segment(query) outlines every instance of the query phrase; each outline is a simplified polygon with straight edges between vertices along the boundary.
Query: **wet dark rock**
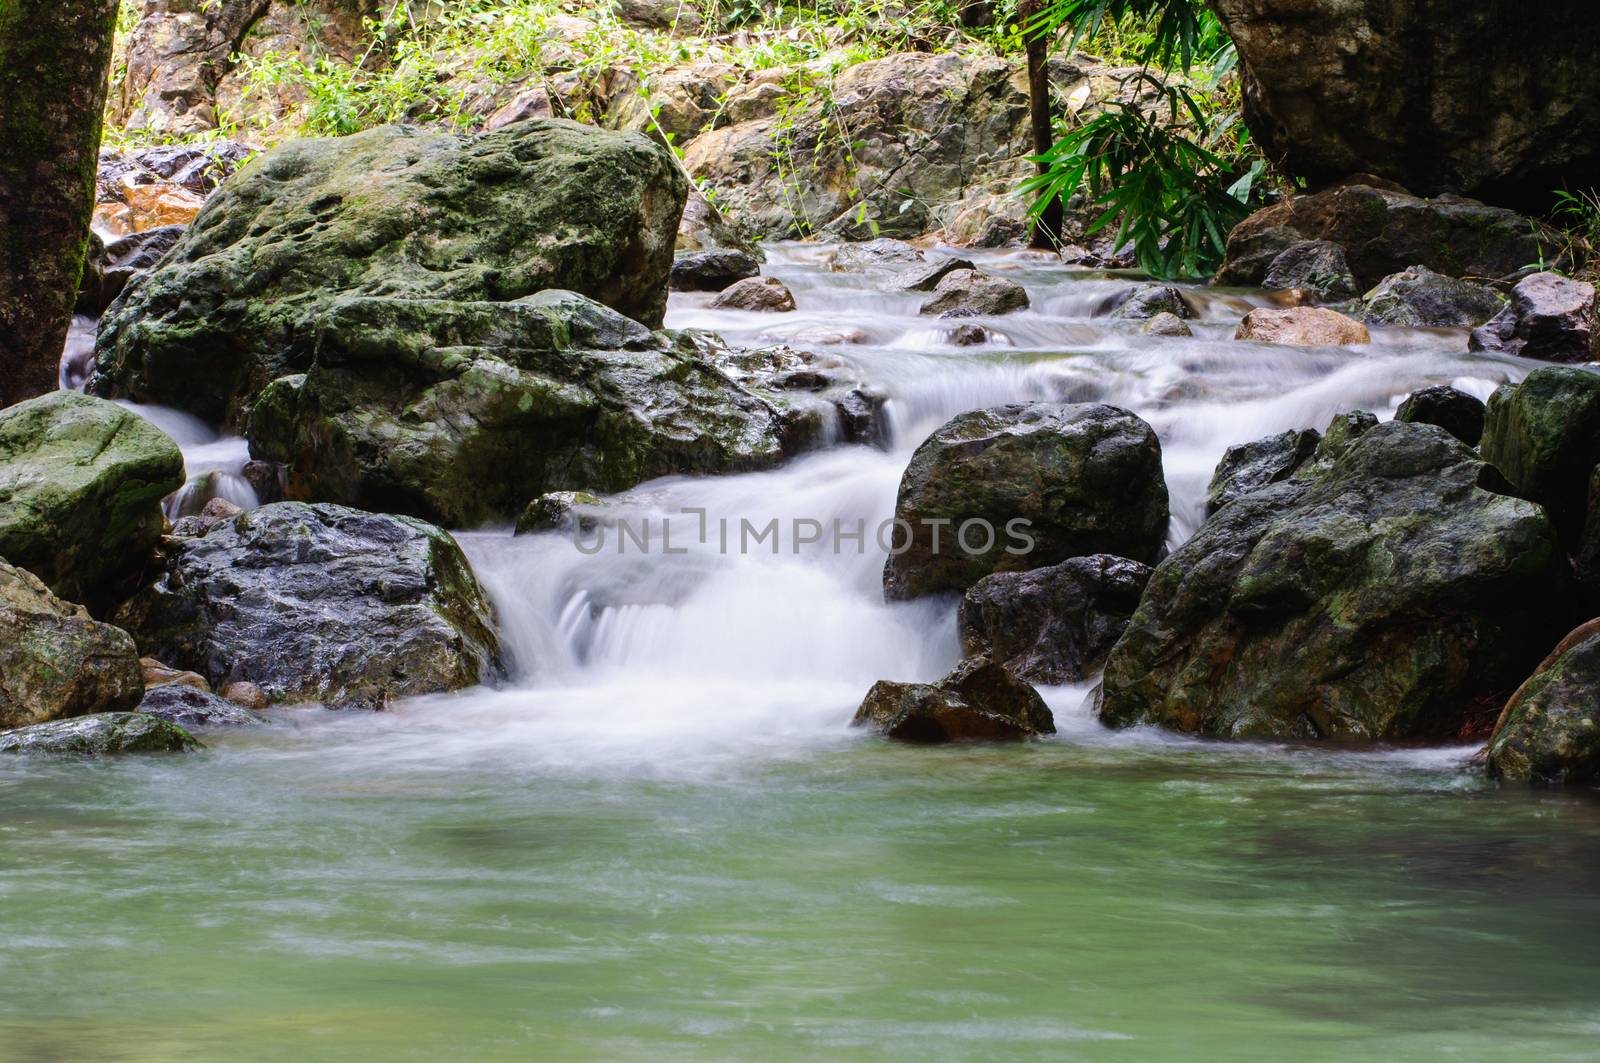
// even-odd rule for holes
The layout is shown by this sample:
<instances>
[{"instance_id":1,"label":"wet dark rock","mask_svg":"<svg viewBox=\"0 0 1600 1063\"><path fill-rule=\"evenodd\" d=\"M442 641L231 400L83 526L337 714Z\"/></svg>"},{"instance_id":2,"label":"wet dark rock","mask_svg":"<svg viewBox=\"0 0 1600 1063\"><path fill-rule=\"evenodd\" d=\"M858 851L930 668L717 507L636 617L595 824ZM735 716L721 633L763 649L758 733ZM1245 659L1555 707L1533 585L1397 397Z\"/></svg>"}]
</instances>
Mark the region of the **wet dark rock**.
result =
<instances>
[{"instance_id":1,"label":"wet dark rock","mask_svg":"<svg viewBox=\"0 0 1600 1063\"><path fill-rule=\"evenodd\" d=\"M589 531L599 522L592 511L604 507L604 502L593 493L578 491L549 492L531 501L516 521L515 535L576 528Z\"/></svg>"},{"instance_id":2,"label":"wet dark rock","mask_svg":"<svg viewBox=\"0 0 1600 1063\"><path fill-rule=\"evenodd\" d=\"M957 617L963 652L970 657L985 657L1000 663L1018 677L1029 682L1050 685L1083 681L1101 666L1135 610L1151 572L1147 566L1112 555L1102 554L1069 559L1061 564L1024 572L999 573L985 577L964 592Z\"/></svg>"},{"instance_id":3,"label":"wet dark rock","mask_svg":"<svg viewBox=\"0 0 1600 1063\"><path fill-rule=\"evenodd\" d=\"M1583 529L1591 473L1600 461L1600 375L1574 367L1543 367L1529 374L1520 385L1506 385L1496 390L1487 403L1480 454L1499 471L1519 495L1544 505L1570 549L1576 545Z\"/></svg>"},{"instance_id":4,"label":"wet dark rock","mask_svg":"<svg viewBox=\"0 0 1600 1063\"><path fill-rule=\"evenodd\" d=\"M887 237L881 237L868 241L844 244L832 252L827 259L828 268L837 272L899 272L913 265L923 262L925 257L922 251L907 242Z\"/></svg>"},{"instance_id":5,"label":"wet dark rock","mask_svg":"<svg viewBox=\"0 0 1600 1063\"><path fill-rule=\"evenodd\" d=\"M1035 569L1099 552L1150 562L1164 546L1169 514L1159 441L1147 422L1124 410L1100 404L1038 403L1005 406L960 414L919 445L900 483L895 517L904 523L884 570L885 596L892 600L965 590L990 573Z\"/></svg>"},{"instance_id":6,"label":"wet dark rock","mask_svg":"<svg viewBox=\"0 0 1600 1063\"><path fill-rule=\"evenodd\" d=\"M108 244L99 244L97 236L86 264L77 308L78 312L94 317L99 317L122 292L133 277L154 268L183 235L188 226L173 224L133 233L114 240Z\"/></svg>"},{"instance_id":7,"label":"wet dark rock","mask_svg":"<svg viewBox=\"0 0 1600 1063\"><path fill-rule=\"evenodd\" d=\"M1279 255L1303 240L1323 240L1341 246L1360 292L1375 286L1384 278L1417 265L1450 276L1498 278L1514 274L1542 257L1541 231L1529 219L1514 212L1455 196L1421 199L1391 183L1357 177L1311 194L1297 196L1256 212L1233 229L1227 240L1227 257L1216 278L1220 284L1260 286Z\"/></svg>"},{"instance_id":8,"label":"wet dark rock","mask_svg":"<svg viewBox=\"0 0 1600 1063\"><path fill-rule=\"evenodd\" d=\"M148 690L136 711L167 721L189 731L211 727L252 726L266 724L267 720L256 713L221 696L186 685L168 684Z\"/></svg>"},{"instance_id":9,"label":"wet dark rock","mask_svg":"<svg viewBox=\"0 0 1600 1063\"><path fill-rule=\"evenodd\" d=\"M1477 705L1514 687L1571 621L1574 597L1570 570L1552 522L1540 506L1486 488L1502 480L1461 443L1435 426L1390 422L1372 427L1332 448L1328 461L1314 460L1288 479L1234 499L1157 567L1129 627L1110 655L1101 690L1100 718L1114 728L1144 723L1215 737L1286 737L1381 740L1456 737Z\"/></svg>"},{"instance_id":10,"label":"wet dark rock","mask_svg":"<svg viewBox=\"0 0 1600 1063\"><path fill-rule=\"evenodd\" d=\"M178 538L190 538L204 536L216 527L227 523L244 511L241 507L222 498L209 499L199 513L179 518L174 524L171 536Z\"/></svg>"},{"instance_id":11,"label":"wet dark rock","mask_svg":"<svg viewBox=\"0 0 1600 1063\"><path fill-rule=\"evenodd\" d=\"M287 483L286 467L279 463L256 460L251 460L244 465L241 471L242 476L255 492L260 503L265 504L285 500Z\"/></svg>"},{"instance_id":12,"label":"wet dark rock","mask_svg":"<svg viewBox=\"0 0 1600 1063\"><path fill-rule=\"evenodd\" d=\"M102 712L0 732L0 754L33 754L95 757L127 753L185 753L204 748L201 743L181 727L158 717L138 712Z\"/></svg>"},{"instance_id":13,"label":"wet dark rock","mask_svg":"<svg viewBox=\"0 0 1600 1063\"><path fill-rule=\"evenodd\" d=\"M1385 278L1363 297L1356 315L1368 324L1404 327L1473 328L1493 318L1505 305L1505 299L1491 288L1439 274L1419 265Z\"/></svg>"},{"instance_id":14,"label":"wet dark rock","mask_svg":"<svg viewBox=\"0 0 1600 1063\"><path fill-rule=\"evenodd\" d=\"M1470 350L1495 351L1543 361L1572 363L1593 361L1600 357L1600 305L1594 285L1546 272L1524 278L1513 288L1510 300L1489 323L1471 333Z\"/></svg>"},{"instance_id":15,"label":"wet dark rock","mask_svg":"<svg viewBox=\"0 0 1600 1063\"><path fill-rule=\"evenodd\" d=\"M90 713L128 710L137 704L144 688L139 660L133 639L120 629L94 621L83 607L57 598L35 575L0 560L0 730Z\"/></svg>"},{"instance_id":16,"label":"wet dark rock","mask_svg":"<svg viewBox=\"0 0 1600 1063\"><path fill-rule=\"evenodd\" d=\"M1106 316L1118 320L1148 320L1164 313L1183 319L1193 318L1195 314L1179 289L1168 285L1145 284L1115 294L1102 303L1096 312L1097 316Z\"/></svg>"},{"instance_id":17,"label":"wet dark rock","mask_svg":"<svg viewBox=\"0 0 1600 1063\"><path fill-rule=\"evenodd\" d=\"M1400 405L1395 416L1396 420L1409 423L1431 424L1440 427L1470 447L1477 447L1483 435L1485 419L1485 404L1479 399L1453 387L1441 385L1422 389L1413 393Z\"/></svg>"},{"instance_id":18,"label":"wet dark rock","mask_svg":"<svg viewBox=\"0 0 1600 1063\"><path fill-rule=\"evenodd\" d=\"M1559 784L1593 784L1600 781L1600 620L1590 620L1567 635L1510 698L1486 750L1490 776L1506 780Z\"/></svg>"},{"instance_id":19,"label":"wet dark rock","mask_svg":"<svg viewBox=\"0 0 1600 1063\"><path fill-rule=\"evenodd\" d=\"M1307 429L1298 431L1292 430L1254 441L1229 447L1215 470L1208 486L1206 512L1209 517L1234 499L1287 479L1311 460L1322 438L1317 430Z\"/></svg>"},{"instance_id":20,"label":"wet dark rock","mask_svg":"<svg viewBox=\"0 0 1600 1063\"><path fill-rule=\"evenodd\" d=\"M760 264L752 255L740 250L715 249L695 251L679 251L674 258L670 278L670 286L673 290L720 292L739 281L760 276Z\"/></svg>"},{"instance_id":21,"label":"wet dark rock","mask_svg":"<svg viewBox=\"0 0 1600 1063\"><path fill-rule=\"evenodd\" d=\"M1006 279L993 276L978 270L958 269L948 273L937 282L931 298L923 303L919 312L924 315L943 316L949 312L959 310L975 315L991 316L1004 314L1028 308L1029 298L1022 286Z\"/></svg>"},{"instance_id":22,"label":"wet dark rock","mask_svg":"<svg viewBox=\"0 0 1600 1063\"><path fill-rule=\"evenodd\" d=\"M976 266L969 260L952 256L942 256L931 261L911 268L897 278L899 288L906 291L926 292L933 291L941 280L949 274L958 270L976 270Z\"/></svg>"},{"instance_id":23,"label":"wet dark rock","mask_svg":"<svg viewBox=\"0 0 1600 1063\"><path fill-rule=\"evenodd\" d=\"M173 541L162 578L124 605L117 616L146 653L205 676L216 689L240 681L256 683L275 703L319 701L333 707L382 707L392 698L460 689L492 679L499 672L501 653L490 607L455 541L441 530L411 518L366 513L338 506L279 503L245 513L201 538Z\"/></svg>"},{"instance_id":24,"label":"wet dark rock","mask_svg":"<svg viewBox=\"0 0 1600 1063\"><path fill-rule=\"evenodd\" d=\"M964 323L951 330L948 341L955 346L978 346L990 342L992 334L989 330L980 325L973 323Z\"/></svg>"},{"instance_id":25,"label":"wet dark rock","mask_svg":"<svg viewBox=\"0 0 1600 1063\"><path fill-rule=\"evenodd\" d=\"M866 696L853 721L853 726L868 727L889 739L919 744L936 744L957 741L1014 740L1056 732L1052 714L1038 693L1003 667L983 658L965 659L953 672L935 684L877 682Z\"/></svg>"},{"instance_id":26,"label":"wet dark rock","mask_svg":"<svg viewBox=\"0 0 1600 1063\"><path fill-rule=\"evenodd\" d=\"M775 277L743 279L722 291L708 304L711 309L718 309L781 313L794 311L796 307L794 297L788 288Z\"/></svg>"},{"instance_id":27,"label":"wet dark rock","mask_svg":"<svg viewBox=\"0 0 1600 1063\"><path fill-rule=\"evenodd\" d=\"M1354 298L1360 290L1347 262L1345 250L1341 245L1325 240L1301 240L1287 246L1273 258L1262 281L1262 287L1272 290L1297 290L1319 302L1339 302Z\"/></svg>"},{"instance_id":28,"label":"wet dark rock","mask_svg":"<svg viewBox=\"0 0 1600 1063\"><path fill-rule=\"evenodd\" d=\"M213 421L239 422L260 391L277 378L310 370L326 332L325 321L348 303L380 300L499 305L552 288L575 290L649 326L660 324L687 182L667 150L640 134L619 134L560 120L523 122L474 137L386 126L340 138L291 140L254 160L221 188L158 268L137 277L100 324L94 392L173 406Z\"/></svg>"},{"instance_id":29,"label":"wet dark rock","mask_svg":"<svg viewBox=\"0 0 1600 1063\"><path fill-rule=\"evenodd\" d=\"M98 607L147 564L165 525L159 501L183 485L184 458L175 443L147 420L113 403L72 392L58 391L0 410L0 556L38 575L57 595Z\"/></svg>"}]
</instances>

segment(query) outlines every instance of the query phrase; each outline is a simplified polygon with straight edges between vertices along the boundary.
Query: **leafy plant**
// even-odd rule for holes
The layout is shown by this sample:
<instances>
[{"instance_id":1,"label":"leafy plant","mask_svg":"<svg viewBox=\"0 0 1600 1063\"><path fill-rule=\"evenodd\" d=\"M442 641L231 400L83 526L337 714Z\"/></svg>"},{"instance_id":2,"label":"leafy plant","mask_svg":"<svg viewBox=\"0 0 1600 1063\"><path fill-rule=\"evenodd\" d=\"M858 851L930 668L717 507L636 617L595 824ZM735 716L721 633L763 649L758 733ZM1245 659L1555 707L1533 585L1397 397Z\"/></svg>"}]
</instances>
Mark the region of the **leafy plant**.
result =
<instances>
[{"instance_id":1,"label":"leafy plant","mask_svg":"<svg viewBox=\"0 0 1600 1063\"><path fill-rule=\"evenodd\" d=\"M1582 275L1593 276L1600 272L1600 208L1600 189L1592 188L1575 192L1563 189L1555 191L1555 205L1551 218L1566 235L1566 245L1560 259L1571 263Z\"/></svg>"}]
</instances>

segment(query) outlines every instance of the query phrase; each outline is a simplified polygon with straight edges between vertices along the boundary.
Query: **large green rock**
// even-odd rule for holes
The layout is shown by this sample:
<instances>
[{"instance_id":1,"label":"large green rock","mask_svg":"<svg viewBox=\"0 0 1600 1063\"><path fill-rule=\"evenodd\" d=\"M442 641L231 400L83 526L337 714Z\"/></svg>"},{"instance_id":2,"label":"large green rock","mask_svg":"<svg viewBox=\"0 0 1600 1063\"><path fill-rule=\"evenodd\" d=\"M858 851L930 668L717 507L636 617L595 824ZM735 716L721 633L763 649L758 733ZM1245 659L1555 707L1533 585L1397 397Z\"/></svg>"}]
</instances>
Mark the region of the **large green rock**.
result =
<instances>
[{"instance_id":1,"label":"large green rock","mask_svg":"<svg viewBox=\"0 0 1600 1063\"><path fill-rule=\"evenodd\" d=\"M640 324L573 292L549 291L507 304L359 297L332 302L318 325L315 360L307 373L283 378L264 389L248 420L253 456L288 464L290 496L420 516L455 528L514 518L532 497L564 488L619 491L659 474L749 471L776 465L785 455L778 409L736 384L688 337L652 333Z\"/></svg>"},{"instance_id":2,"label":"large green rock","mask_svg":"<svg viewBox=\"0 0 1600 1063\"><path fill-rule=\"evenodd\" d=\"M158 269L135 279L101 322L93 391L178 407L212 420L237 419L261 389L276 378L309 369L322 320L339 304L353 296L502 303L555 287L580 291L652 327L660 324L687 181L667 151L641 134L609 132L565 121L540 119L473 137L386 126L343 138L294 140L254 160L225 184Z\"/></svg>"},{"instance_id":3,"label":"large green rock","mask_svg":"<svg viewBox=\"0 0 1600 1063\"><path fill-rule=\"evenodd\" d=\"M1159 441L1150 425L1130 412L1107 405L1039 402L967 412L946 423L919 446L901 479L895 517L901 524L884 571L884 593L890 600L965 590L990 573L1038 569L1070 558L1105 553L1143 562L1152 561L1163 545L1170 515Z\"/></svg>"},{"instance_id":4,"label":"large green rock","mask_svg":"<svg viewBox=\"0 0 1600 1063\"><path fill-rule=\"evenodd\" d=\"M202 744L180 726L158 717L136 712L107 712L38 724L0 733L0 754L47 754L91 757L127 753L175 753L192 752L203 748Z\"/></svg>"},{"instance_id":5,"label":"large green rock","mask_svg":"<svg viewBox=\"0 0 1600 1063\"><path fill-rule=\"evenodd\" d=\"M1600 781L1600 621L1591 621L1566 636L1509 701L1489 745L1487 762L1491 776L1509 780L1560 783L1591 783Z\"/></svg>"},{"instance_id":6,"label":"large green rock","mask_svg":"<svg viewBox=\"0 0 1600 1063\"><path fill-rule=\"evenodd\" d=\"M90 713L129 710L138 704L145 690L134 640L123 630L92 620L86 609L53 596L40 580L31 573L0 561L0 730Z\"/></svg>"},{"instance_id":7,"label":"large green rock","mask_svg":"<svg viewBox=\"0 0 1600 1063\"><path fill-rule=\"evenodd\" d=\"M1480 451L1483 459L1493 464L1522 496L1541 503L1550 512L1569 550L1576 547L1583 529L1590 476L1600 458L1600 374L1573 367L1542 367L1529 374L1520 385L1506 385L1496 390L1487 403Z\"/></svg>"},{"instance_id":8,"label":"large green rock","mask_svg":"<svg viewBox=\"0 0 1600 1063\"><path fill-rule=\"evenodd\" d=\"M148 421L113 403L61 390L0 411L0 556L35 573L62 597L94 604L105 599L115 586L146 564L164 526L159 500L183 484L184 459L176 444Z\"/></svg>"},{"instance_id":9,"label":"large green rock","mask_svg":"<svg viewBox=\"0 0 1600 1063\"><path fill-rule=\"evenodd\" d=\"M289 502L264 506L207 529L200 537L172 541L163 577L125 604L117 616L147 655L203 675L217 690L239 681L256 684L273 702L322 702L332 707L381 707L391 698L448 691L475 685L499 674L501 651L490 606L457 543L447 533L415 519L366 513L342 507Z\"/></svg>"},{"instance_id":10,"label":"large green rock","mask_svg":"<svg viewBox=\"0 0 1600 1063\"><path fill-rule=\"evenodd\" d=\"M1469 449L1437 426L1389 422L1327 447L1289 478L1231 500L1156 569L1127 630L1112 651L1103 678L1099 715L1110 726L1153 724L1214 737L1289 737L1363 739L1443 738L1457 736L1474 705L1515 687L1572 620L1572 577L1553 525L1541 506L1485 488L1503 481Z\"/></svg>"}]
</instances>

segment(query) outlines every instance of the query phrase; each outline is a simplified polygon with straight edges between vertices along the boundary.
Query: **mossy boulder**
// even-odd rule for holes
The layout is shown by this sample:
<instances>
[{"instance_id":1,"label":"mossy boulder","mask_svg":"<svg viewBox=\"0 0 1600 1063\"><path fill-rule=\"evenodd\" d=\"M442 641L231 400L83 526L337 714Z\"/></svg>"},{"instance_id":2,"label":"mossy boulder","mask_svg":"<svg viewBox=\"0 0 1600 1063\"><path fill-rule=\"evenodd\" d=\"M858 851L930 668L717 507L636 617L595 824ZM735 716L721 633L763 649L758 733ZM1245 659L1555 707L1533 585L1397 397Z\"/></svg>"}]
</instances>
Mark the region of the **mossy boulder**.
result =
<instances>
[{"instance_id":1,"label":"mossy boulder","mask_svg":"<svg viewBox=\"0 0 1600 1063\"><path fill-rule=\"evenodd\" d=\"M1227 448L1209 483L1206 498L1206 511L1208 516L1219 510L1233 499L1286 479L1312 458L1321 441L1321 434L1313 429L1287 431L1272 436Z\"/></svg>"},{"instance_id":2,"label":"mossy boulder","mask_svg":"<svg viewBox=\"0 0 1600 1063\"><path fill-rule=\"evenodd\" d=\"M1157 567L1127 630L1109 656L1100 697L1100 719L1115 728L1147 723L1217 738L1282 737L1374 740L1455 738L1481 704L1512 690L1571 621L1574 608L1571 572L1552 523L1540 506L1490 489L1504 481L1468 448L1438 427L1391 422L1371 427L1308 463L1290 478L1231 500Z\"/></svg>"},{"instance_id":3,"label":"mossy boulder","mask_svg":"<svg viewBox=\"0 0 1600 1063\"><path fill-rule=\"evenodd\" d=\"M137 712L106 712L28 726L0 733L0 754L40 754L94 757L128 753L185 753L203 749L202 744L180 726L155 716Z\"/></svg>"},{"instance_id":4,"label":"mossy boulder","mask_svg":"<svg viewBox=\"0 0 1600 1063\"><path fill-rule=\"evenodd\" d=\"M458 545L448 534L416 519L365 513L342 506L276 503L242 514L200 538L173 542L162 578L126 603L117 616L147 654L202 675L218 690L239 682L255 683L274 703L321 702L332 707L382 708L391 698L448 691L477 684L500 674L501 649L490 606Z\"/></svg>"},{"instance_id":5,"label":"mossy boulder","mask_svg":"<svg viewBox=\"0 0 1600 1063\"><path fill-rule=\"evenodd\" d=\"M553 490L621 491L660 474L747 471L773 467L785 457L779 415L771 405L736 384L691 337L654 333L623 315L576 293L553 290L507 303L356 297L331 302L318 326L314 362L305 376L289 375L266 387L251 412L247 431L255 458L287 464L289 497L414 515L455 528L514 518L531 497Z\"/></svg>"},{"instance_id":6,"label":"mossy boulder","mask_svg":"<svg viewBox=\"0 0 1600 1063\"><path fill-rule=\"evenodd\" d=\"M388 126L341 138L293 140L251 161L217 193L157 269L135 278L101 323L93 391L177 407L209 419L238 421L270 381L310 368L321 323L338 302L357 297L504 303L554 287L579 291L651 327L660 325L687 182L667 150L640 134L611 132L560 120L534 120L473 137Z\"/></svg>"},{"instance_id":7,"label":"mossy boulder","mask_svg":"<svg viewBox=\"0 0 1600 1063\"><path fill-rule=\"evenodd\" d=\"M57 595L96 604L147 563L164 527L160 500L183 484L184 459L176 444L151 423L114 403L60 390L0 411L0 556L37 574Z\"/></svg>"},{"instance_id":8,"label":"mossy boulder","mask_svg":"<svg viewBox=\"0 0 1600 1063\"><path fill-rule=\"evenodd\" d=\"M1519 494L1543 505L1549 511L1569 550L1577 545L1584 525L1591 473L1600 461L1600 374L1570 367L1542 367L1529 374L1520 385L1503 385L1488 399L1480 450L1482 457L1497 468Z\"/></svg>"},{"instance_id":9,"label":"mossy boulder","mask_svg":"<svg viewBox=\"0 0 1600 1063\"><path fill-rule=\"evenodd\" d=\"M1370 325L1405 327L1456 328L1476 328L1499 314L1507 301L1497 292L1486 286L1437 273L1422 266L1414 266L1385 278L1362 298L1355 315Z\"/></svg>"},{"instance_id":10,"label":"mossy boulder","mask_svg":"<svg viewBox=\"0 0 1600 1063\"><path fill-rule=\"evenodd\" d=\"M919 445L901 480L895 513L899 529L884 571L885 596L891 600L964 590L991 573L1041 568L1075 557L1107 553L1142 562L1152 561L1163 547L1170 514L1159 441L1150 425L1130 412L1109 405L1041 403L1011 405L960 414Z\"/></svg>"},{"instance_id":11,"label":"mossy boulder","mask_svg":"<svg viewBox=\"0 0 1600 1063\"><path fill-rule=\"evenodd\" d=\"M1592 620L1567 635L1509 700L1487 748L1487 764L1491 776L1511 781L1587 784L1600 782L1600 621Z\"/></svg>"},{"instance_id":12,"label":"mossy boulder","mask_svg":"<svg viewBox=\"0 0 1600 1063\"><path fill-rule=\"evenodd\" d=\"M137 705L144 691L140 662L132 637L109 624L95 622L81 606L58 599L32 573L0 561L0 730L96 712L129 710Z\"/></svg>"}]
</instances>

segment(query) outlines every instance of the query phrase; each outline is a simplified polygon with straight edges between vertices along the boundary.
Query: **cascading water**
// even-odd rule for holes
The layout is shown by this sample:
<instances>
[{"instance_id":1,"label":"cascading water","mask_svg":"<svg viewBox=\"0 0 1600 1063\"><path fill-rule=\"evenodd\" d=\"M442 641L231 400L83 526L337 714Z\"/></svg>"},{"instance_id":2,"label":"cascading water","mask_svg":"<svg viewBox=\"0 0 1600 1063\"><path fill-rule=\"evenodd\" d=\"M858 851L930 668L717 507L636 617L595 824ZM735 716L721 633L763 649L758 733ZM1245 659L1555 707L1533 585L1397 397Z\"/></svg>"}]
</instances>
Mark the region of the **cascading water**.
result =
<instances>
[{"instance_id":1,"label":"cascading water","mask_svg":"<svg viewBox=\"0 0 1600 1063\"><path fill-rule=\"evenodd\" d=\"M717 330L735 344L857 339L828 347L891 397L892 446L832 448L759 475L653 481L606 503L602 550L585 554L568 534L459 533L498 610L515 671L504 685L400 703L384 714L281 709L272 726L207 733L205 755L76 763L24 757L0 773L0 1059L339 1060L860 1061L1267 1059L1590 1059L1599 1025L1599 804L1573 796L1496 789L1464 766L1467 749L1368 750L1196 741L1147 730L1105 731L1082 706L1085 688L1047 690L1061 734L1046 742L911 749L865 738L847 722L873 680L934 678L957 658L952 601L883 602L874 526L891 514L899 478L918 440L958 411L1026 399L1101 400L1134 409L1160 432L1177 542L1194 530L1210 471L1226 446L1361 407L1384 414L1415 387L1446 381L1481 395L1529 366L1465 352L1462 334L1388 330L1362 349L1304 350L1231 342L1233 322L1267 296L1195 292L1205 311L1193 339L1152 338L1093 313L1126 279L1069 272L1028 254L983 255L982 266L1026 284L1035 309L986 321L995 341L964 349L882 275L827 273L820 248L773 247L767 269L795 290L796 314L712 313L701 296L674 294L668 323ZM236 476L244 447L170 411L143 411L182 443L192 478ZM777 520L778 538L738 548L741 529ZM649 552L616 535L618 520L651 532ZM796 551L797 520L826 529ZM831 540L836 521L865 542Z\"/></svg>"}]
</instances>

